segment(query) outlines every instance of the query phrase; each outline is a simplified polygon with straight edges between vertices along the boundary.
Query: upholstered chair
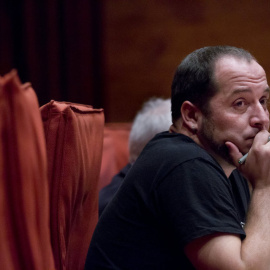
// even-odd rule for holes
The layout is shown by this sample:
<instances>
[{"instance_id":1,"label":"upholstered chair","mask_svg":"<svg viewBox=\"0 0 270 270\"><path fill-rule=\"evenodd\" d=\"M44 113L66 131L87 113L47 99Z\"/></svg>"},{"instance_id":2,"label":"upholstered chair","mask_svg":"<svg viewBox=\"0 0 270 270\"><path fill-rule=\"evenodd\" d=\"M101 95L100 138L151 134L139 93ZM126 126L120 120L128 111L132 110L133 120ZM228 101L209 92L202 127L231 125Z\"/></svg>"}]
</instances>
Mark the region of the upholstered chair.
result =
<instances>
[{"instance_id":1,"label":"upholstered chair","mask_svg":"<svg viewBox=\"0 0 270 270\"><path fill-rule=\"evenodd\" d=\"M129 157L128 142L132 123L124 122L114 122L112 123L106 123L104 129L104 134L103 149L101 169L100 176L99 186L99 190L110 183L114 175L115 175L125 166L126 166L129 161Z\"/></svg>"},{"instance_id":2,"label":"upholstered chair","mask_svg":"<svg viewBox=\"0 0 270 270\"><path fill-rule=\"evenodd\" d=\"M50 219L51 239L56 268L58 270L83 270L86 257L91 238L98 219L98 183L101 163L103 140L104 116L103 109L94 109L90 106L79 104L64 102L58 102L53 100L40 108L44 127L48 160L49 193L50 195Z\"/></svg>"},{"instance_id":3,"label":"upholstered chair","mask_svg":"<svg viewBox=\"0 0 270 270\"><path fill-rule=\"evenodd\" d=\"M47 167L47 159L44 134L37 96L29 83L22 85L16 71L14 70L0 78L0 268L6 270L51 270L55 269L50 238L49 217L49 201Z\"/></svg>"}]
</instances>

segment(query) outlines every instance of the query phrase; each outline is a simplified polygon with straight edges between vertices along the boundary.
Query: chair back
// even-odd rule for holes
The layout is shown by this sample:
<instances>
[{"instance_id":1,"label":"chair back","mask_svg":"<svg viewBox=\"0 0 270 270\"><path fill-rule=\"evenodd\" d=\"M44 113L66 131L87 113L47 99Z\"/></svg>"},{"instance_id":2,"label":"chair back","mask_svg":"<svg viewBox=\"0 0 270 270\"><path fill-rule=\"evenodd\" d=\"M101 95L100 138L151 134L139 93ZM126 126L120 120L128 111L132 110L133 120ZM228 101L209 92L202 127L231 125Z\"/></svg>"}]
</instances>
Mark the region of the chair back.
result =
<instances>
[{"instance_id":1,"label":"chair back","mask_svg":"<svg viewBox=\"0 0 270 270\"><path fill-rule=\"evenodd\" d=\"M109 184L114 176L125 166L126 166L129 161L129 155L128 144L129 136L132 124L127 122L123 123L119 122L120 123L114 122L116 123L106 123L104 129L104 134L103 149L101 169L100 176L99 187L99 191L105 186Z\"/></svg>"},{"instance_id":2,"label":"chair back","mask_svg":"<svg viewBox=\"0 0 270 270\"><path fill-rule=\"evenodd\" d=\"M56 268L58 270L83 270L88 249L92 235L98 219L98 182L101 163L103 140L104 116L103 109L94 109L90 106L79 104L64 102L58 102L53 100L40 108L44 127L48 159L48 170L50 197L50 217L51 239Z\"/></svg>"},{"instance_id":3,"label":"chair back","mask_svg":"<svg viewBox=\"0 0 270 270\"><path fill-rule=\"evenodd\" d=\"M12 71L0 79L0 266L1 269L10 270L51 270L55 269L50 239L49 220L49 204L48 187L47 162L44 133L36 94L29 83L22 85L16 71Z\"/></svg>"}]
</instances>

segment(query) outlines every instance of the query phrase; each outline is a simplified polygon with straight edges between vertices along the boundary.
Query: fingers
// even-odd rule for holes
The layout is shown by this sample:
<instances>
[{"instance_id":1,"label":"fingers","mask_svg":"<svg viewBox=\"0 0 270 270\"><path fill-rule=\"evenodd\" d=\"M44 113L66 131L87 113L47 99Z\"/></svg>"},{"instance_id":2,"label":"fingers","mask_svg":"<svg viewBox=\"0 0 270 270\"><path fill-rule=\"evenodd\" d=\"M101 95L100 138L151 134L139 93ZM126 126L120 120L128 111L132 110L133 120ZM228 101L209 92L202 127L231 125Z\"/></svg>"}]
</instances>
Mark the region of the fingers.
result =
<instances>
[{"instance_id":1,"label":"fingers","mask_svg":"<svg viewBox=\"0 0 270 270\"><path fill-rule=\"evenodd\" d=\"M266 130L262 130L256 135L254 139L251 147L248 153L248 156L244 164L239 164L239 159L243 157L243 156L239 149L236 145L231 142L227 142L225 143L228 149L231 159L233 163L247 180L249 181L253 188L263 187L270 186L270 168L268 160L270 160L270 151L269 134Z\"/></svg>"},{"instance_id":2,"label":"fingers","mask_svg":"<svg viewBox=\"0 0 270 270\"><path fill-rule=\"evenodd\" d=\"M269 132L267 130L263 130L259 132L255 137L253 142L252 147L256 147L255 148L263 144L266 144L269 140Z\"/></svg>"},{"instance_id":3,"label":"fingers","mask_svg":"<svg viewBox=\"0 0 270 270\"><path fill-rule=\"evenodd\" d=\"M224 144L227 146L229 153L234 165L237 167L239 166L239 160L243 155L239 150L237 146L231 142L229 142L229 141Z\"/></svg>"},{"instance_id":4,"label":"fingers","mask_svg":"<svg viewBox=\"0 0 270 270\"><path fill-rule=\"evenodd\" d=\"M225 143L229 151L229 153L234 165L239 168L240 165L244 164L248 154L247 154L243 156L236 145L229 141ZM270 140L269 132L265 131L267 130L262 130L256 135L253 142L252 149L260 149L260 147L268 143ZM270 143L269 146L270 148Z\"/></svg>"}]
</instances>

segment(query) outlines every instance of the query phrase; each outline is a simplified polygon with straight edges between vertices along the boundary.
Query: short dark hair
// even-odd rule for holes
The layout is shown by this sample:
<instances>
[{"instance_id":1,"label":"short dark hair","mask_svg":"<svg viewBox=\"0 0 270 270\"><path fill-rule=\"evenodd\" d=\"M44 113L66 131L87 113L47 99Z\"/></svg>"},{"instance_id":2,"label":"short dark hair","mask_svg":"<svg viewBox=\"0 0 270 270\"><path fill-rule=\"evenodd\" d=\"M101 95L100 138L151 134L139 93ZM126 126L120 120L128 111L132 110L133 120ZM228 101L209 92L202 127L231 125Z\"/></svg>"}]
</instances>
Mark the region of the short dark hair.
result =
<instances>
[{"instance_id":1,"label":"short dark hair","mask_svg":"<svg viewBox=\"0 0 270 270\"><path fill-rule=\"evenodd\" d=\"M202 112L207 113L208 111L208 103L218 90L214 81L214 69L216 61L224 56L232 56L239 59L244 59L249 62L253 60L257 61L254 56L244 49L230 46L209 46L194 51L184 58L184 59L180 64L177 69L174 76L171 89L171 104L172 118L173 122L182 116L180 109L184 101L190 101L199 108Z\"/></svg>"}]
</instances>

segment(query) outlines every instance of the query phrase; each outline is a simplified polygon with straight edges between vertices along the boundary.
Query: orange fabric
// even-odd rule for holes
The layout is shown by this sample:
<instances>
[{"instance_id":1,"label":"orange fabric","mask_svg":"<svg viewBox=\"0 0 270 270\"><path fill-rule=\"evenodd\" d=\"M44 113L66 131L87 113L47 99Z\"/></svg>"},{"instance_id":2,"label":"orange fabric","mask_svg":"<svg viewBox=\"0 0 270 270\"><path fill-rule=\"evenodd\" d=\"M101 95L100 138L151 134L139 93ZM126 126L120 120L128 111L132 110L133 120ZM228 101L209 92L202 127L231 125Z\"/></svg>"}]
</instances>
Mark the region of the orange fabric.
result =
<instances>
[{"instance_id":1,"label":"orange fabric","mask_svg":"<svg viewBox=\"0 0 270 270\"><path fill-rule=\"evenodd\" d=\"M104 138L103 147L102 162L100 176L99 186L99 190L110 183L114 175L116 175L129 161L129 155L128 144L129 136L132 124L133 123L106 123L104 130Z\"/></svg>"},{"instance_id":2,"label":"orange fabric","mask_svg":"<svg viewBox=\"0 0 270 270\"><path fill-rule=\"evenodd\" d=\"M96 225L98 218L98 184L101 162L103 138L104 118L104 114L102 109L94 109L90 106L72 103L52 101L40 108L44 125L47 148L51 208L50 212L51 238L56 267L59 270L83 270L86 257L93 231Z\"/></svg>"},{"instance_id":3,"label":"orange fabric","mask_svg":"<svg viewBox=\"0 0 270 270\"><path fill-rule=\"evenodd\" d=\"M47 270L54 269L54 264L50 240L49 221L49 208L47 166L45 142L42 123L38 106L37 97L30 84L22 85L15 70L2 77L0 77L0 171L0 268L7 270L17 270L21 269L34 270Z\"/></svg>"}]
</instances>

